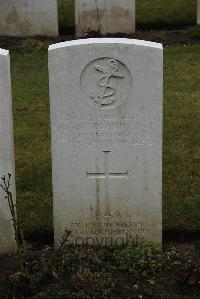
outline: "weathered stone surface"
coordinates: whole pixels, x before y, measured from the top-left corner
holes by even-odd
[[[15,189],[14,152],[13,140],[12,117],[12,105],[11,94],[10,71],[10,67],[9,52],[5,50],[0,49],[0,178],[4,175],[9,173],[12,175],[11,180],[11,185],[10,192],[11,190],[13,195],[14,201],[16,196]],[[11,252],[15,251],[15,241],[13,228],[11,220],[11,216],[7,201],[5,198],[5,193],[0,188],[0,254],[5,253]]]
[[[81,37],[94,32],[104,34],[115,34],[120,33],[131,34],[135,32],[135,0],[112,0],[108,1],[102,0],[75,0],[75,8],[76,30],[76,36]]]
[[[0,0],[0,35],[15,36],[33,36],[37,35],[56,36],[58,35],[58,23],[57,4],[57,0]]]
[[[57,246],[66,228],[72,232],[71,242],[80,244],[89,243],[98,245],[123,243],[130,239],[144,238],[161,244],[162,226],[162,106],[163,64],[162,60],[163,50],[160,44],[143,41],[112,38],[114,39],[90,39],[73,41],[50,46],[49,55],[50,88],[51,108],[52,144],[53,176],[55,242]]]
[[[199,24],[200,26],[200,0],[197,0],[197,24]]]

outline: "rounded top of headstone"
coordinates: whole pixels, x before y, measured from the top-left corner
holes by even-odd
[[[9,51],[7,50],[5,50],[0,48],[0,55],[8,56],[9,55]]]
[[[49,51],[54,50],[61,48],[76,46],[88,45],[95,44],[118,44],[131,45],[148,47],[153,48],[163,49],[162,44],[160,43],[153,42],[141,40],[124,38],[90,38],[86,39],[81,39],[63,42],[55,44],[50,45],[49,47]]]

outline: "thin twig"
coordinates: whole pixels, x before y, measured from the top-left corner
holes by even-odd
[[[18,223],[16,212],[16,206],[14,202],[12,193],[10,190],[11,183],[10,182],[11,178],[11,174],[8,173],[8,178],[6,178],[5,174],[2,178],[1,176],[2,181],[2,185],[1,183],[0,186],[4,191],[6,195],[5,194],[5,199],[7,200],[9,207],[10,212],[11,214],[11,218],[13,225],[17,247],[17,251],[20,259],[20,265],[21,271],[24,271],[25,270],[26,260],[26,247],[23,232]],[[20,235],[20,239],[19,237]]]

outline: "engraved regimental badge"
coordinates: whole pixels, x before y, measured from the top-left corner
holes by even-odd
[[[131,84],[132,82],[130,73],[125,65],[119,61],[115,59],[111,58],[100,58],[88,64],[83,71],[81,75],[81,86],[85,95],[89,101],[91,103],[99,108],[110,109],[108,108],[113,108],[123,103],[127,99],[130,92]]]

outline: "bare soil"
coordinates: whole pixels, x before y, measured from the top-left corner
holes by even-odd
[[[18,298],[22,299],[31,298],[85,298],[134,298],[146,299],[150,298],[177,299],[185,299],[200,298],[200,241],[186,243],[176,243],[172,242],[164,246],[164,251],[165,255],[168,259],[168,263],[164,266],[163,270],[153,277],[137,277],[130,273],[126,269],[122,269],[116,261],[114,248],[73,247],[67,247],[64,254],[64,258],[60,259],[61,263],[53,266],[52,259],[53,248],[46,245],[38,248],[39,244],[28,244],[29,249],[27,265],[27,274],[24,275],[20,274],[19,269],[18,257],[15,255],[4,256],[0,257],[0,298],[5,299]]]
[[[107,35],[106,37],[125,37],[150,41],[158,42],[163,43],[164,46],[190,45],[196,44],[200,44],[200,36],[194,36],[190,31],[186,30],[160,30],[162,31],[154,30],[150,31],[138,31],[134,34],[129,36],[125,36],[121,34],[116,34],[115,36],[111,36]],[[40,36],[32,38],[24,38],[14,37],[0,36],[0,47],[6,49],[13,51],[20,51],[24,49],[24,42],[28,39],[44,42],[48,45],[49,44],[58,43],[63,41],[76,39],[75,35],[63,35],[55,38],[43,37]],[[94,37],[102,37],[98,33],[94,32],[90,32],[85,38]]]

